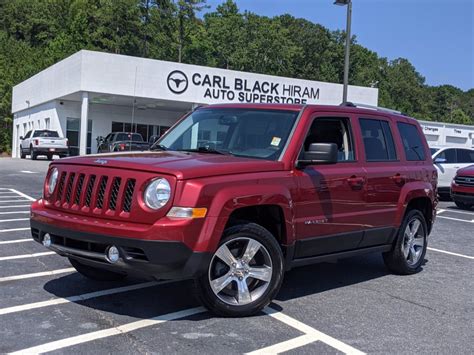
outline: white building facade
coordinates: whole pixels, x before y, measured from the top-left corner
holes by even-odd
[[[220,103],[287,103],[340,105],[342,98],[343,85],[338,84],[249,73],[134,57],[82,50],[61,61],[19,84],[13,88],[12,109],[14,120],[12,150],[14,157],[19,157],[19,139],[32,129],[56,129],[60,135],[68,138],[72,154],[84,154],[95,153],[97,149],[96,138],[115,131],[138,132],[147,140],[150,136],[162,134],[184,114],[197,105]],[[348,101],[377,106],[378,89],[354,86],[349,86]]]
[[[433,148],[454,147],[474,148],[474,126],[470,125],[463,125],[438,122],[423,121],[419,120],[420,124],[421,125],[429,146]]]

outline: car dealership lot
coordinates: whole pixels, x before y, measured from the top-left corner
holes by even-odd
[[[29,353],[53,351],[98,352],[245,353],[249,352],[330,353],[345,352],[388,353],[473,353],[472,337],[474,306],[472,294],[474,263],[474,211],[461,211],[450,202],[443,202],[430,239],[424,271],[412,276],[399,276],[388,274],[379,255],[353,258],[295,269],[287,274],[282,288],[274,303],[258,316],[240,319],[219,318],[207,313],[192,296],[191,281],[171,282],[129,279],[124,282],[98,282],[85,279],[73,270],[67,260],[52,253],[30,239],[28,209],[31,199],[40,197],[45,173],[49,162],[0,159],[0,324],[0,353],[24,350]]]

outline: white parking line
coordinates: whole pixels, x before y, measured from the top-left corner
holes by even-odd
[[[44,256],[56,254],[55,252],[40,252],[42,253],[27,254],[10,256],[2,257],[0,257],[0,261],[15,260],[15,259],[30,258]]]
[[[249,355],[255,355],[260,354],[264,355],[269,354],[277,354],[281,353],[310,344],[318,340],[313,334],[307,334],[300,336],[280,343],[263,348],[258,350],[247,353]]]
[[[15,198],[24,198],[15,194],[11,195],[2,195],[4,194],[0,195],[0,199]]]
[[[0,309],[0,315],[2,315],[14,313],[29,310],[68,303],[84,301],[89,299],[121,293],[127,292],[140,289],[148,288],[154,286],[175,282],[177,281],[168,280],[170,281],[153,281],[132,285],[109,289],[63,298],[58,298],[46,301],[37,302],[16,306]]]
[[[0,233],[5,233],[19,231],[23,231],[30,230],[30,228],[28,227],[26,228],[20,228],[6,229],[0,230]]]
[[[474,213],[469,212],[465,211],[462,211],[454,209],[441,209],[437,211],[439,212],[437,213],[449,212],[463,214],[474,216]]]
[[[357,349],[319,331],[314,328],[303,323],[270,307],[264,308],[264,313],[302,332],[309,336],[289,344],[294,346],[294,348],[308,344],[308,340],[312,337],[316,341],[320,341],[346,354],[365,354]],[[258,350],[257,353],[277,353],[294,349],[289,347],[288,341],[282,343],[276,344],[270,347],[270,351],[265,351],[266,348]],[[278,349],[280,345],[282,348]]]
[[[0,212],[0,215],[7,214],[27,214],[30,212],[28,211],[9,211],[7,212]]]
[[[0,278],[0,283],[3,282],[33,278],[37,277],[50,276],[59,274],[66,273],[74,272],[76,270],[73,268],[63,268],[65,269],[61,269],[49,271],[34,273],[4,277]]]
[[[34,240],[32,239],[18,239],[16,240],[0,241],[0,245],[5,244],[12,244],[24,242],[29,242]]]
[[[0,209],[9,208],[14,208],[25,207],[29,207],[32,205],[27,204],[29,205],[14,205],[4,206],[0,206]]]
[[[438,215],[437,218],[447,219],[452,220],[464,222],[469,223],[474,223],[474,220],[466,220],[450,217]]]
[[[10,191],[14,192],[23,197],[31,201],[36,201],[36,199],[19,191],[14,189],[10,189]]]
[[[0,200],[0,203],[4,203],[17,202],[28,202],[29,200],[22,199],[19,199],[15,200]]]
[[[437,252],[451,255],[465,258],[470,259],[474,259],[474,257],[472,256],[465,255],[452,252],[441,250],[429,247],[427,247],[427,249],[433,251]]]
[[[28,170],[23,170],[25,171],[19,171],[22,173],[31,174],[38,173],[36,172],[30,171]]]
[[[136,330],[167,322],[173,320],[187,317],[206,312],[205,308],[199,307],[189,309],[158,316],[150,319],[146,319],[125,324],[120,326],[102,330],[84,334],[32,347],[20,350],[10,354],[38,354],[66,348],[71,346],[81,344],[95,340],[117,335],[121,335]]]
[[[18,218],[16,219],[10,219],[0,220],[0,223],[10,222],[19,221],[26,221],[30,219],[28,218]]]

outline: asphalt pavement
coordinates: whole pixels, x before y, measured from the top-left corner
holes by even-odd
[[[474,247],[474,211],[461,211],[451,202],[441,202],[422,272],[409,276],[391,275],[384,267],[381,256],[376,254],[294,269],[286,274],[282,289],[272,304],[257,316],[238,319],[216,317],[201,307],[193,295],[190,281],[171,282],[130,279],[120,282],[99,282],[86,279],[72,269],[68,261],[32,241],[29,230],[28,210],[32,200],[40,197],[48,162],[0,158],[0,354],[21,351],[25,353],[229,353],[277,353],[299,354],[330,353],[431,353],[474,353],[474,301],[473,295]]]

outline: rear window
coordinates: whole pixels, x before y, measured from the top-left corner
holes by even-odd
[[[126,141],[143,142],[143,139],[141,135],[137,133],[118,133],[116,137],[116,141]]]
[[[42,137],[46,138],[47,137],[58,138],[59,136],[58,132],[49,130],[36,130],[33,135],[33,137]]]
[[[360,119],[360,123],[364,144],[366,159],[368,161],[393,161],[397,160],[396,151],[389,123],[385,121],[374,119]]]
[[[404,123],[399,121],[397,124],[400,134],[405,152],[406,158],[409,161],[421,161],[425,160],[425,153],[424,148],[421,137],[419,131],[415,125]]]

